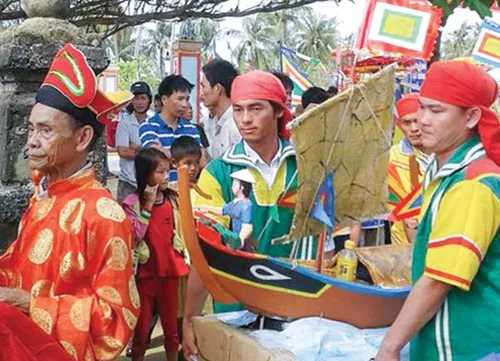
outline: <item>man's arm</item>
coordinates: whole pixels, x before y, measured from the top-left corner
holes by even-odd
[[[394,361],[399,360],[399,355],[402,348],[408,343],[410,339],[420,331],[438,311],[444,301],[452,286],[448,284],[423,276],[417,281],[396,320],[387,333],[381,345],[375,361]]]
[[[242,246],[243,246],[244,242],[251,237],[253,230],[253,225],[251,224],[242,224],[242,228],[239,235],[242,242]]]
[[[135,160],[137,152],[141,147],[137,145],[132,144],[128,147],[125,147],[121,146],[117,147],[117,150],[120,157],[129,160]]]
[[[198,355],[198,350],[196,344],[196,340],[193,327],[193,317],[201,315],[205,303],[208,295],[208,293],[199,275],[194,267],[192,267],[188,279],[184,313],[183,322],[183,341],[182,348],[186,360],[190,360],[190,357],[194,355]]]
[[[204,206],[197,206],[194,210],[203,213],[212,213],[216,215],[222,216],[223,214],[223,209],[222,207]]]

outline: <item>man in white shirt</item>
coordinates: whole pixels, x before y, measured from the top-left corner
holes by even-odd
[[[204,126],[210,145],[208,152],[212,159],[218,158],[223,155],[226,150],[241,140],[241,136],[233,119],[233,113],[231,99],[231,86],[234,78],[239,74],[232,64],[224,60],[216,59],[202,67],[203,75],[201,85],[201,98],[205,106],[210,109],[214,116],[212,120],[211,118],[204,119]]]

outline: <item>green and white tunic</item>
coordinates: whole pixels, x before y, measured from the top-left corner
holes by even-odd
[[[280,138],[280,147],[277,156],[277,171],[270,187],[252,157],[246,153],[244,141],[239,142],[229,149],[221,158],[214,160],[202,171],[198,184],[201,189],[213,198],[208,200],[198,195],[195,200],[196,207],[201,205],[221,207],[234,199],[231,189],[232,181],[230,174],[236,171],[246,168],[251,172],[256,182],[249,197],[253,205],[253,214],[252,218],[253,228],[252,237],[257,247],[256,252],[275,257],[289,257],[292,244],[272,244],[271,240],[283,237],[289,233],[294,213],[298,181],[297,166],[294,149],[289,143]],[[297,254],[314,258],[316,251],[316,242],[305,238]],[[228,228],[231,220],[227,217],[219,217],[219,221]]]
[[[438,280],[453,286],[439,311],[415,337],[411,342],[411,361],[474,361],[491,352],[500,352],[500,323],[497,318],[500,312],[500,169],[487,157],[478,136],[474,136],[461,146],[452,156],[448,162],[439,169],[435,160],[430,164],[424,180],[424,199],[422,211],[422,218],[416,238],[413,258],[412,275],[414,284],[422,276]]]

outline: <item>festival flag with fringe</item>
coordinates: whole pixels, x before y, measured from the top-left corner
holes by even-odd
[[[371,50],[379,50],[391,53],[397,53],[412,57],[422,58],[428,60],[432,56],[442,17],[442,10],[425,0],[370,0],[367,9],[363,22],[360,28],[356,45],[358,49],[367,48]]]
[[[480,62],[485,63],[494,67],[500,67],[500,25],[488,19],[484,19],[482,25],[479,36],[473,51],[473,59]]]
[[[294,84],[294,87],[292,95],[292,104],[296,106],[301,103],[302,94],[308,89],[314,85],[306,73],[302,72],[296,63],[293,57],[298,57],[304,59],[306,56],[298,53],[284,46],[280,46],[280,50],[279,48],[281,62],[282,72],[290,77]],[[313,63],[315,63],[311,60],[307,60]],[[306,57],[312,59],[312,58]]]

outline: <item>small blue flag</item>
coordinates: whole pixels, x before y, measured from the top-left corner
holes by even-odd
[[[332,171],[327,176],[324,182],[319,191],[316,199],[313,206],[310,216],[314,219],[324,224],[331,232],[334,227],[334,211],[335,207],[334,186],[334,176]]]

